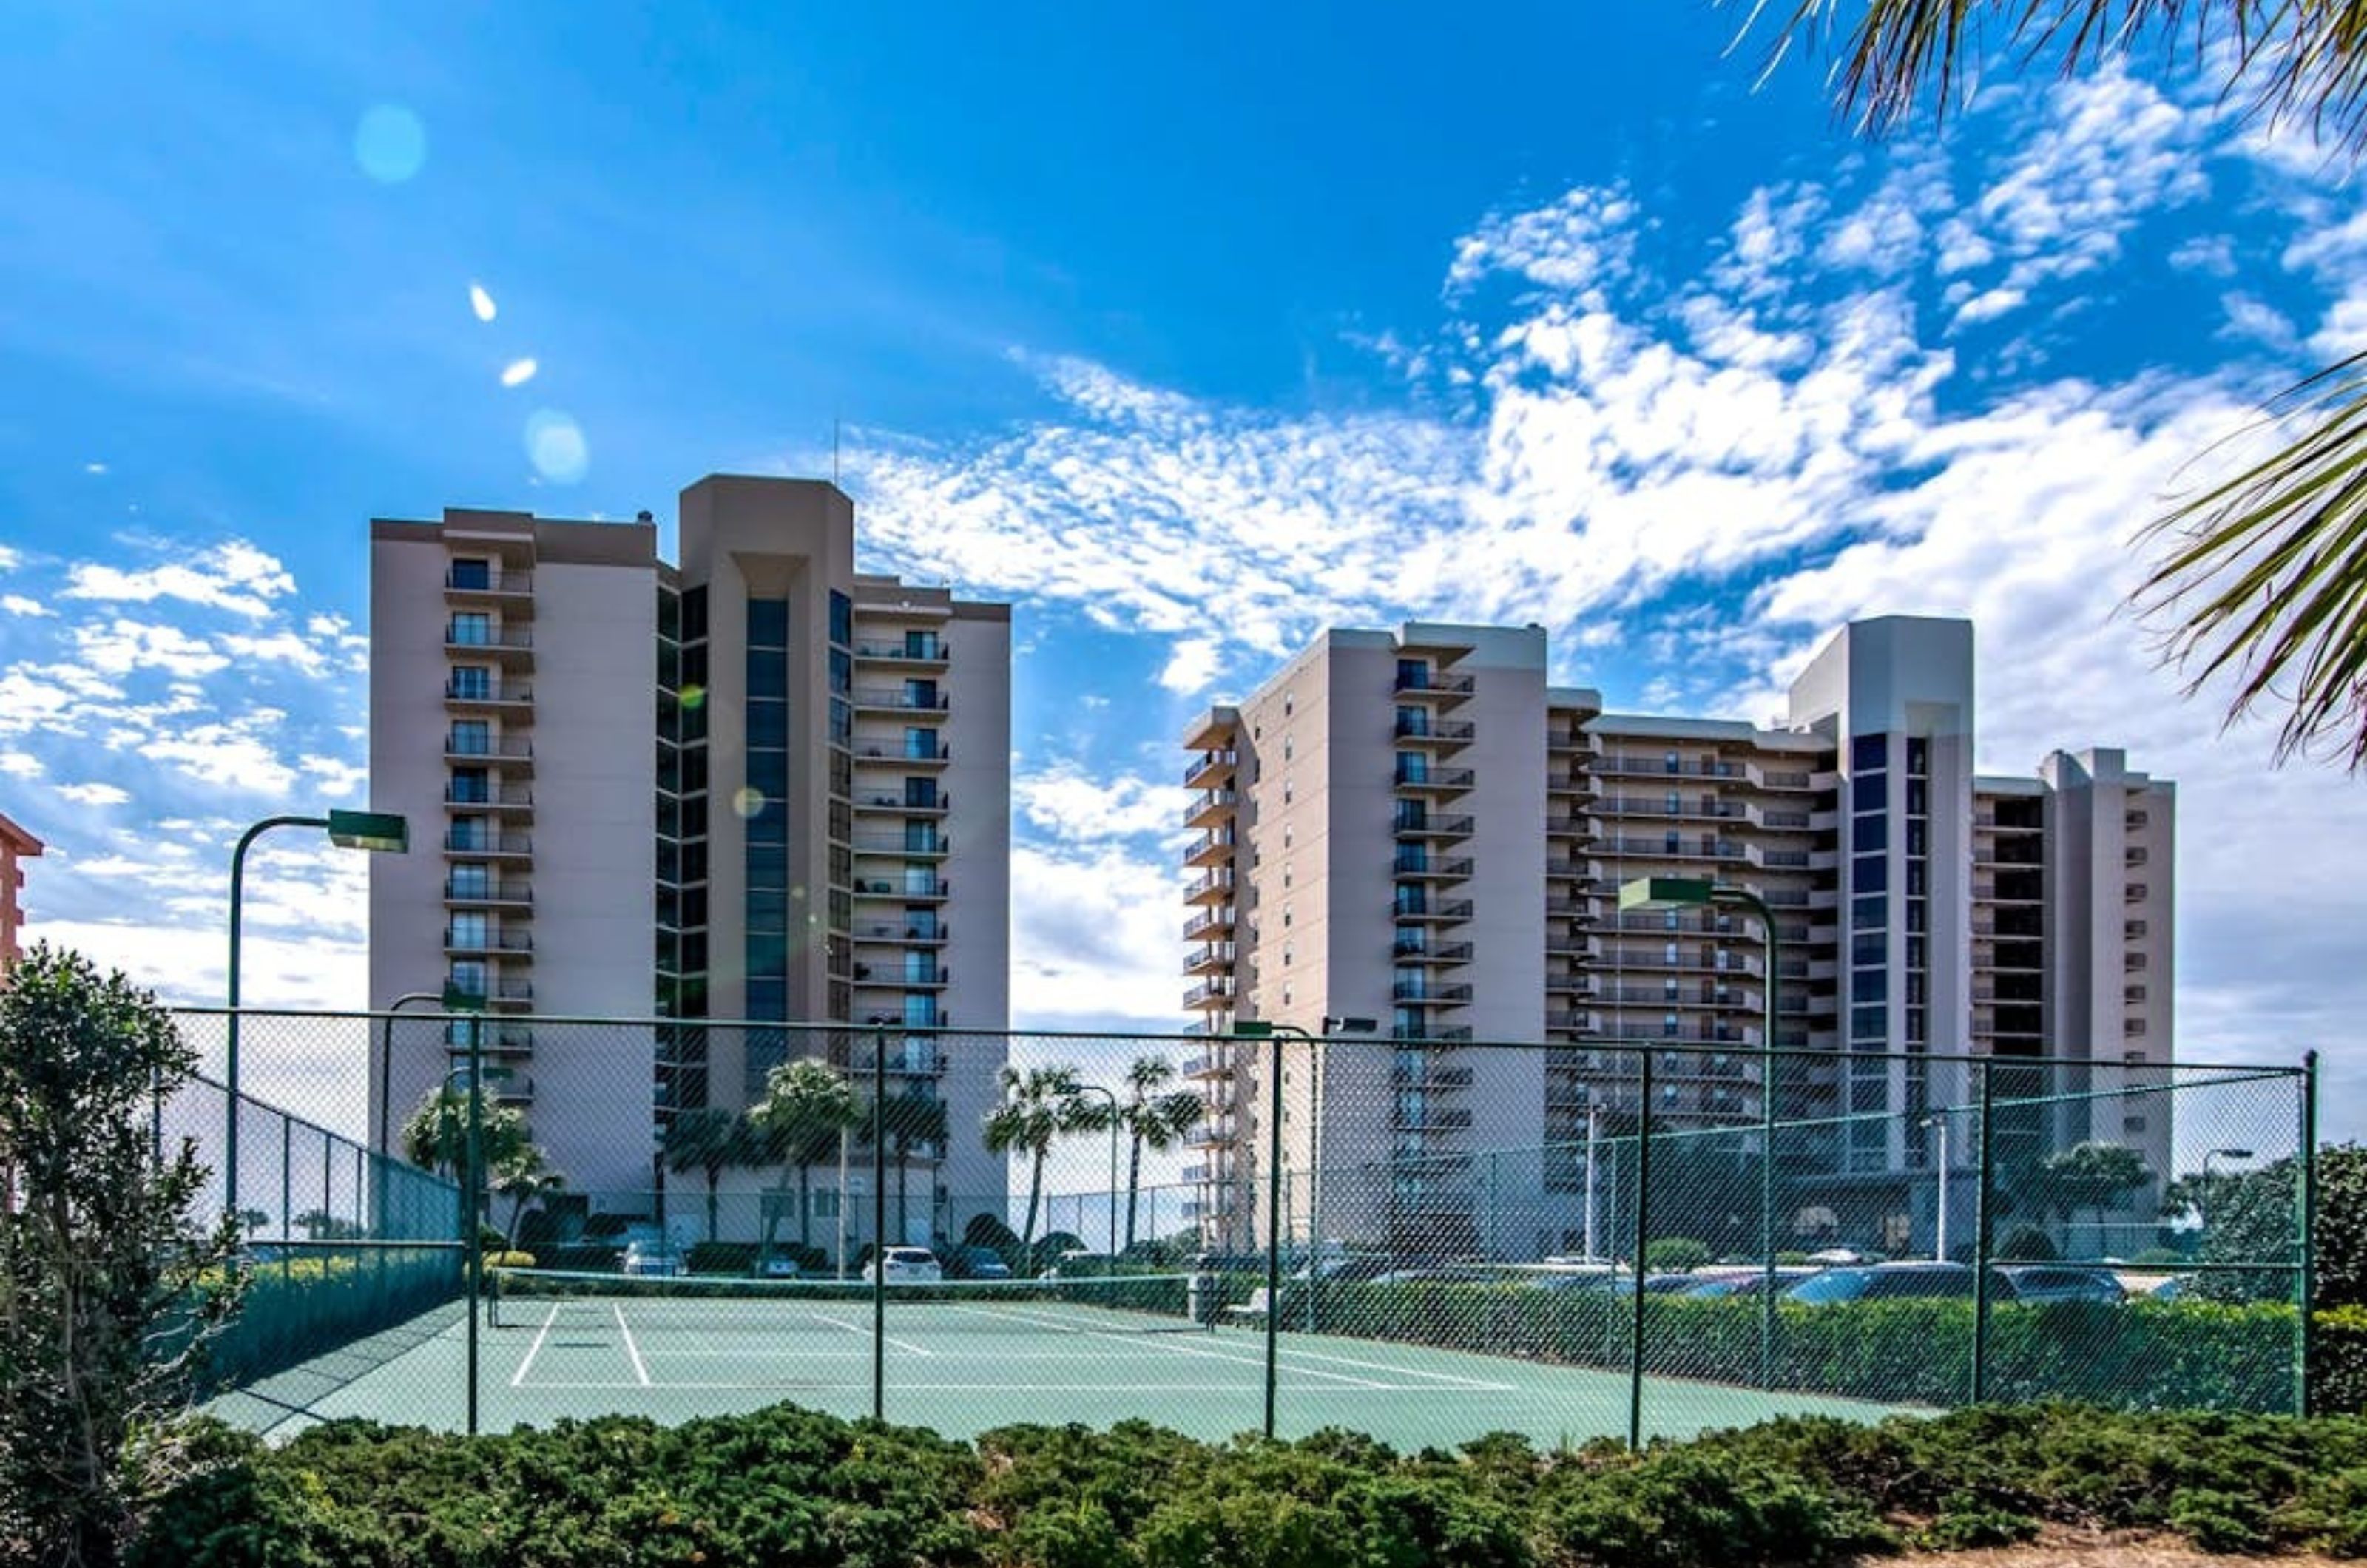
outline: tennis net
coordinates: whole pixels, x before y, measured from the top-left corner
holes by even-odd
[[[709,1276],[655,1277],[504,1268],[490,1272],[489,1321],[496,1328],[629,1328],[632,1333],[710,1334],[868,1330],[873,1308],[873,1285],[864,1281],[752,1279]],[[964,1335],[986,1333],[1158,1333],[1202,1330],[1187,1275],[1149,1275],[1057,1280],[890,1283],[886,1290],[886,1314],[893,1331]]]

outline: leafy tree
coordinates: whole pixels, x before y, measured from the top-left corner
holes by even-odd
[[[2129,1194],[2150,1185],[2155,1178],[2138,1152],[2123,1145],[2090,1141],[2060,1150],[2043,1160],[2035,1172],[2034,1199],[2044,1210],[2062,1215],[2067,1226],[2081,1210],[2092,1210],[2100,1238],[2104,1225],[2104,1212]]]
[[[2287,1156],[2248,1170],[2214,1170],[2206,1183],[2199,1172],[2182,1176],[2165,1190],[2162,1210],[2165,1219],[2200,1221],[2192,1257],[2197,1263],[2219,1266],[2197,1274],[2191,1287],[2199,1297],[2225,1301],[2290,1298],[2293,1287],[2291,1268],[2299,1234],[2296,1162]],[[2313,1226],[2316,1303],[2322,1308],[2367,1306],[2367,1149],[2356,1144],[2322,1145],[2317,1157],[2318,1205]],[[2236,1265],[2266,1265],[2255,1271]]]
[[[785,1190],[789,1170],[795,1170],[798,1179],[799,1245],[810,1247],[810,1169],[835,1156],[842,1134],[866,1120],[852,1086],[844,1076],[822,1059],[804,1058],[777,1065],[767,1074],[765,1097],[749,1111],[749,1122],[761,1136],[768,1156],[784,1164],[782,1185]],[[763,1233],[763,1254],[770,1254],[777,1225],[777,1213],[768,1208]]]
[[[1132,1248],[1136,1242],[1142,1154],[1146,1147],[1158,1154],[1177,1146],[1206,1114],[1206,1104],[1198,1095],[1188,1091],[1158,1092],[1173,1078],[1174,1067],[1164,1056],[1148,1055],[1136,1058],[1126,1074],[1127,1095],[1115,1111],[1129,1145],[1123,1248]],[[1091,1108],[1104,1127],[1110,1113],[1108,1107],[1097,1104]]]
[[[100,1568],[116,1562],[139,1505],[178,1462],[184,1440],[170,1424],[187,1410],[207,1340],[235,1305],[239,1227],[231,1216],[201,1221],[195,1212],[209,1174],[188,1139],[176,1149],[156,1148],[150,1116],[153,1095],[174,1093],[194,1075],[197,1058],[152,997],[116,974],[103,977],[81,957],[42,945],[25,957],[0,993],[0,1162],[14,1184],[0,1216],[0,1557],[14,1548],[34,1562]]]
[[[2342,359],[2295,387],[2268,411],[2263,423],[2294,434],[2281,451],[2184,501],[2153,525],[2168,547],[2137,593],[2138,604],[2167,618],[2169,650],[2193,673],[2190,691],[2225,673],[2236,681],[2228,718],[2271,705],[2285,709],[2278,752],[2285,758],[2320,743],[2342,752],[2352,770],[2367,764],[2367,354]],[[1876,132],[1910,121],[1928,99],[1937,118],[1977,79],[1988,53],[1981,27],[1994,21],[1999,37],[2073,73],[2146,47],[2173,64],[2191,62],[2270,125],[2303,125],[2352,162],[2367,143],[2367,33],[2358,4],[2269,0],[2130,0],[2116,8],[2103,0],[1863,0],[1854,23],[1840,22],[1841,0],[1794,0],[1776,37],[1776,56],[1796,40],[1839,48],[1837,104]]]
[[[406,1120],[400,1134],[403,1156],[416,1165],[448,1177],[467,1190],[474,1185],[469,1171],[469,1090],[447,1083],[429,1092]],[[487,1097],[481,1111],[481,1133],[487,1171],[492,1172],[517,1158],[529,1141],[525,1115],[518,1108],[499,1103]]]
[[[724,1108],[709,1106],[679,1111],[665,1124],[660,1150],[667,1168],[679,1175],[697,1170],[703,1175],[706,1185],[707,1240],[716,1241],[719,1225],[719,1187],[723,1173],[730,1168],[754,1166],[764,1158],[763,1141],[742,1114]]]
[[[898,1238],[909,1241],[909,1169],[916,1153],[942,1149],[950,1130],[944,1102],[937,1096],[910,1086],[886,1098],[880,1108],[881,1128],[897,1166],[896,1224]]]
[[[1095,1108],[1083,1097],[1079,1071],[1065,1066],[1048,1066],[1025,1070],[1006,1066],[1001,1071],[1002,1102],[985,1120],[984,1141],[988,1152],[1000,1155],[1021,1151],[1029,1156],[1031,1168],[1029,1200],[1021,1236],[1022,1248],[1031,1247],[1040,1205],[1044,1168],[1052,1145],[1061,1134],[1086,1130],[1095,1123]]]
[[[491,1167],[493,1194],[510,1200],[512,1207],[509,1224],[503,1236],[501,1251],[515,1252],[519,1224],[528,1204],[564,1190],[567,1178],[550,1166],[541,1148],[529,1143],[522,1146],[504,1163]]]
[[[1690,1272],[1704,1266],[1711,1260],[1712,1251],[1707,1244],[1696,1238],[1682,1236],[1668,1236],[1649,1240],[1645,1248],[1645,1269],[1650,1272]]]

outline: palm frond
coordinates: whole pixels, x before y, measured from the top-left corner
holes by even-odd
[[[1916,120],[1926,103],[1935,123],[1965,99],[1995,42],[2028,62],[2050,62],[2067,75],[2157,39],[2170,57],[2210,62],[2217,47],[2226,45],[2225,95],[2273,126],[2305,128],[2316,140],[2351,154],[2367,145],[2367,0],[1795,0],[1768,51],[1762,79],[1798,42],[1828,57],[1837,110],[1866,130],[1883,134]],[[1760,25],[1768,0],[1751,0],[1736,41]]]
[[[2146,535],[2173,541],[2134,597],[2142,612],[2168,625],[2165,651],[2187,673],[2190,694],[2224,677],[2235,680],[2229,722],[2268,705],[2287,709],[2276,747],[2281,761],[2327,744],[2343,752],[2350,769],[2367,767],[2367,354],[2331,366],[2288,392],[2242,437],[2299,423],[2304,433],[2266,458],[2181,503],[2153,525]]]

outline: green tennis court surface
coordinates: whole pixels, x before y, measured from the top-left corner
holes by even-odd
[[[487,1431],[612,1413],[670,1422],[789,1402],[850,1418],[870,1414],[874,1347],[867,1302],[527,1297],[504,1300],[500,1325],[481,1328],[481,1425]],[[1016,1422],[1109,1424],[1138,1417],[1207,1440],[1260,1428],[1263,1408],[1264,1337],[1257,1326],[1147,1333],[1138,1314],[1091,1305],[983,1300],[891,1304],[881,1345],[887,1418],[958,1437]],[[1285,1331],[1278,1348],[1277,1432],[1294,1438],[1328,1426],[1356,1429],[1401,1448],[1454,1444],[1493,1430],[1518,1431],[1546,1446],[1627,1433],[1630,1385],[1625,1374],[1342,1336]],[[465,1421],[465,1315],[458,1304],[218,1399],[216,1414],[277,1437],[339,1416],[458,1430]],[[1649,1377],[1642,1393],[1645,1434],[1676,1436],[1788,1414],[1822,1413],[1867,1421],[1894,1412],[1886,1404]]]

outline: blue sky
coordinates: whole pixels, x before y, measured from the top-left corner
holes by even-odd
[[[1542,622],[1562,676],[1630,705],[1765,718],[1782,681],[1838,621],[1886,611],[1971,614],[1980,625],[1985,763],[2026,772],[2051,745],[2117,744],[2182,786],[2180,1021],[2194,1055],[2286,1059],[2316,1043],[2348,1083],[2367,1068],[2342,1033],[2367,998],[2348,942],[2367,817],[2356,782],[2307,763],[2270,773],[2267,735],[2185,699],[2120,601],[2143,565],[2131,536],[2261,393],[2367,339],[2367,215],[2311,148],[2227,120],[2191,82],[2112,72],[2067,84],[1996,73],[1950,128],[1869,144],[1834,122],[1806,59],[1753,87],[1759,47],[1727,50],[1738,13],[1695,3],[1452,13],[1201,6],[1178,13],[663,7],[662,17],[538,4],[469,9],[29,4],[10,8],[0,70],[12,106],[0,189],[0,807],[54,842],[28,892],[36,922],[190,1000],[217,998],[227,843],[265,811],[362,799],[367,519],[467,504],[626,517],[710,470],[827,471],[834,421],[872,565],[1017,602],[1017,1022],[1175,1025],[1174,735],[1198,707],[1245,690],[1319,626],[1423,618]],[[284,848],[256,877],[257,1000],[359,1004],[362,883],[353,859]]]

